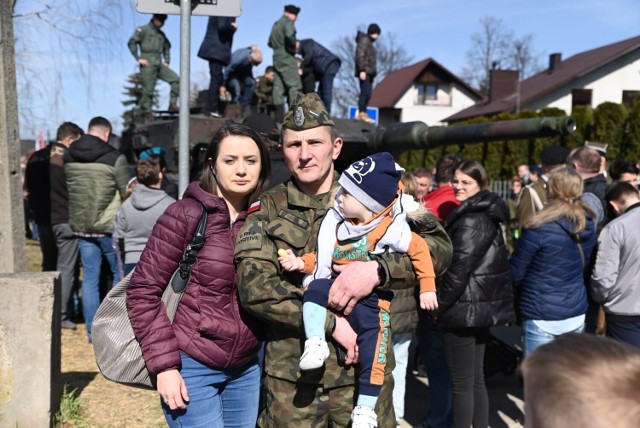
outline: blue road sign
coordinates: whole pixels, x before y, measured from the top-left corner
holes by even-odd
[[[374,120],[376,126],[377,124],[378,126],[379,116],[379,109],[376,107],[368,107],[367,110],[367,115]],[[355,119],[358,113],[358,107],[356,106],[349,106],[349,119]]]

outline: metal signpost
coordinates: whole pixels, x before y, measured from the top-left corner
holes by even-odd
[[[236,17],[241,15],[241,0],[136,0],[136,8],[139,13],[180,14],[180,84],[179,107],[179,194],[182,195],[188,186],[189,156],[190,149],[189,144],[189,119],[190,109],[189,105],[190,91],[190,15],[211,16],[227,16]]]

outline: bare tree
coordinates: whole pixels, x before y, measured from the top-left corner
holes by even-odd
[[[97,82],[94,71],[99,67],[120,67],[122,62],[119,55],[123,49],[120,34],[130,34],[133,30],[134,3],[116,0],[12,0],[15,38],[16,66],[21,130],[33,134],[45,124],[55,126],[66,118],[62,117],[69,107],[64,90],[85,91],[88,100],[96,96],[113,96],[108,91],[108,82]],[[73,81],[73,87],[69,89],[69,80]],[[87,106],[73,106],[77,108],[87,108]]]
[[[343,36],[331,43],[334,53],[340,58],[342,62],[334,87],[334,115],[340,117],[347,117],[349,106],[357,104],[357,100],[360,92],[358,79],[355,75],[355,59],[356,41],[354,32],[354,36]],[[409,65],[413,61],[413,57],[409,55],[404,46],[399,45],[393,32],[383,33],[375,43],[378,74],[373,83],[379,83],[388,73]],[[360,26],[359,31],[365,31],[364,26]]]
[[[524,79],[540,70],[539,60],[533,50],[533,36],[529,34],[521,37],[515,37],[513,31],[507,28],[501,19],[493,17],[485,17],[480,20],[481,30],[471,36],[471,47],[466,54],[466,64],[461,73],[463,79],[483,92],[488,94],[490,72],[492,68],[520,70],[520,78]]]
[[[511,43],[510,50],[510,60],[508,63],[508,68],[520,71],[520,79],[525,79],[536,73],[538,73],[542,68],[539,55],[533,51],[533,35],[529,34],[519,38],[514,38]]]
[[[512,33],[504,27],[502,20],[494,17],[486,17],[480,20],[481,29],[478,33],[474,33],[471,38],[472,44],[470,50],[466,54],[467,66],[462,70],[462,75],[465,80],[478,88],[482,92],[487,93],[489,86],[489,73],[492,68],[499,68],[508,56],[508,40],[512,37]]]

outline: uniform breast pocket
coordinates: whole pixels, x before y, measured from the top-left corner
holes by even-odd
[[[303,249],[307,244],[309,240],[311,232],[311,225],[305,220],[287,211],[281,211],[275,219],[266,225],[265,232],[275,240],[279,240],[287,243],[290,247],[298,249]]]

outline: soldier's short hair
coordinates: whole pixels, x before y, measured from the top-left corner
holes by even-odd
[[[272,66],[267,66],[265,70],[265,74],[272,72],[275,72],[275,68]]]
[[[71,136],[74,140],[80,138],[85,132],[76,124],[72,122],[64,122],[58,127],[56,135],[56,141],[62,141]]]
[[[152,158],[147,160],[139,160],[136,166],[136,178],[139,184],[143,184],[149,187],[156,185],[160,182],[160,176],[161,168],[159,164],[158,160]]]

